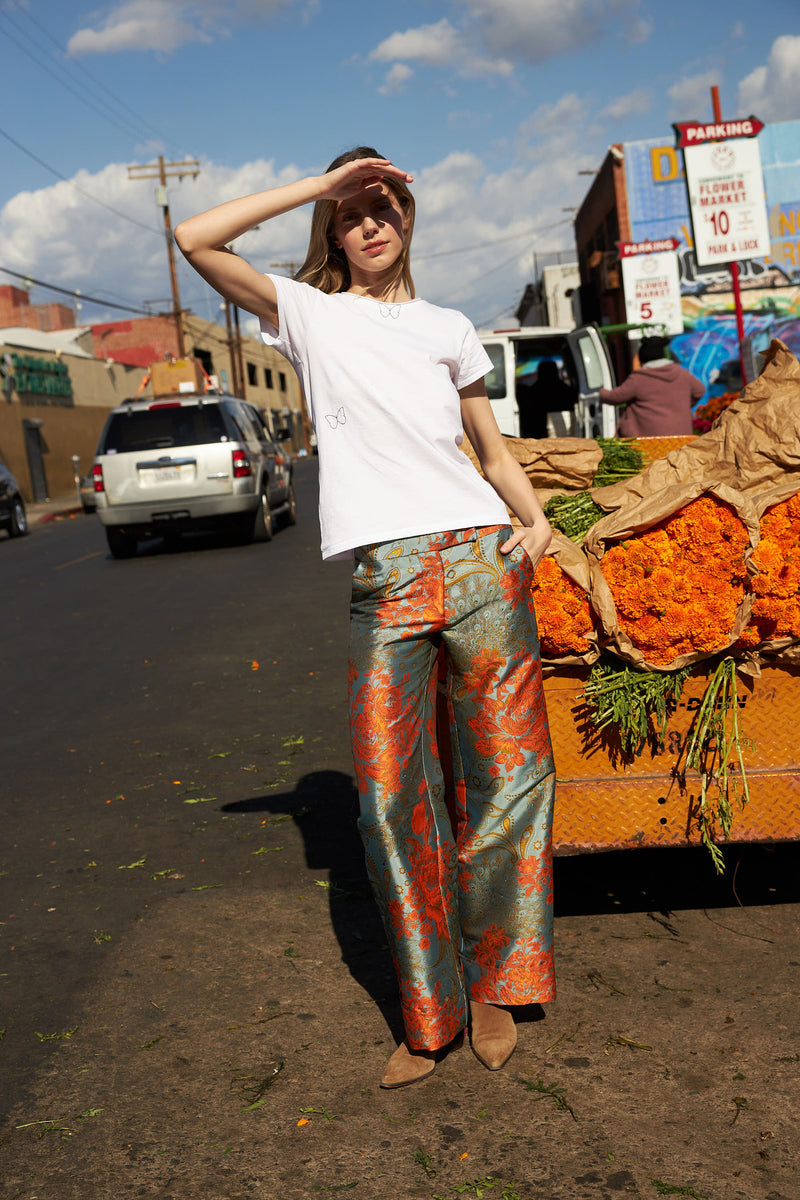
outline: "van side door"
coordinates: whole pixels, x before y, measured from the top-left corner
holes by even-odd
[[[618,414],[614,406],[600,403],[599,388],[611,388],[615,386],[613,369],[604,338],[597,327],[593,325],[577,328],[566,335],[574,361],[579,385],[579,399],[576,411],[576,434],[589,438],[614,436]]]
[[[485,378],[486,391],[499,429],[505,436],[519,437],[519,413],[515,385],[515,359],[513,343],[509,337],[502,335],[480,334],[480,339],[492,363],[492,368]]]

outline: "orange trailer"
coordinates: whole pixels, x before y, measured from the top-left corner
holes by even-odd
[[[669,723],[663,752],[654,755],[647,748],[631,762],[622,761],[618,740],[602,738],[583,717],[581,697],[588,670],[564,667],[544,679],[557,774],[554,838],[555,853],[568,854],[631,847],[697,844],[701,840],[696,816],[700,777],[687,774],[687,792],[683,795],[671,772],[706,686],[706,677],[700,669],[687,680],[679,706]],[[767,665],[759,678],[740,685],[739,705],[743,736],[749,743],[743,754],[751,798],[742,810],[737,804],[729,841],[791,841],[800,837],[800,741],[796,733],[800,714],[800,668]]]

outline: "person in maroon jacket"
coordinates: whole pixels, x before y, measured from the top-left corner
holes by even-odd
[[[640,369],[634,371],[622,385],[612,389],[600,389],[600,398],[605,403],[624,406],[618,423],[617,434],[622,437],[671,436],[692,435],[692,404],[701,398],[705,391],[705,385],[687,370],[666,357],[667,339],[657,336],[643,338],[639,351]]]

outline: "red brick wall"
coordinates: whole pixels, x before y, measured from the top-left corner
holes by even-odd
[[[51,331],[76,327],[73,309],[60,303],[48,303],[32,306],[27,291],[10,285],[0,286],[0,327],[11,327],[16,326]]]
[[[164,359],[167,354],[178,356],[177,336],[174,319],[166,316],[154,316],[92,325],[93,344],[96,357],[107,358],[130,365],[147,366],[152,362]]]

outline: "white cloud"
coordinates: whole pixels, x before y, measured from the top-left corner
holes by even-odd
[[[620,120],[633,115],[648,112],[652,105],[654,95],[646,89],[638,89],[626,95],[620,96],[612,100],[599,112],[598,117],[610,120]]]
[[[391,94],[401,91],[408,80],[414,73],[412,69],[406,63],[396,62],[392,67],[385,78],[384,84],[377,89],[382,94]]]
[[[596,0],[456,0],[463,13],[461,22],[455,25],[447,19],[392,34],[373,49],[369,58],[384,61],[416,62],[429,66],[451,69],[463,76],[511,75],[514,62],[535,63],[595,42],[621,22],[623,32],[628,39],[645,40],[651,30],[650,23],[637,16],[640,0],[607,0],[603,5]]]
[[[639,17],[634,17],[627,28],[626,33],[626,40],[633,45],[640,45],[647,41],[650,37],[654,29],[654,24],[650,19]]]
[[[81,28],[70,38],[67,49],[69,56],[136,51],[152,51],[168,54],[187,42],[211,42],[214,36],[224,36],[232,24],[257,21],[268,17],[295,0],[198,0],[127,0],[111,7],[97,27]]]
[[[537,111],[544,137],[559,136],[558,153],[551,152],[546,140],[502,170],[491,172],[482,156],[457,152],[429,165],[407,164],[414,173],[418,215],[411,261],[418,293],[434,302],[463,309],[477,323],[491,321],[501,310],[514,308],[532,276],[533,252],[572,246],[571,217],[562,209],[578,204],[586,185],[576,172],[587,163],[581,140],[586,128],[579,99],[571,95]],[[152,182],[130,182],[125,165],[114,163],[96,173],[80,172],[72,182],[119,212],[102,209],[65,182],[15,196],[0,212],[0,262],[13,269],[88,295],[141,305],[145,298],[161,298],[167,308],[170,289],[160,212],[154,201]],[[231,198],[290,182],[323,168],[319,163],[281,165],[261,159],[228,169],[202,159],[200,177],[170,186],[172,223]],[[308,241],[310,206],[283,215],[238,239],[235,248],[259,270],[269,270],[272,264],[303,261]],[[206,319],[218,319],[218,297],[178,255],[179,280],[182,302]],[[82,320],[124,319],[125,313],[84,302]],[[52,296],[37,286],[32,298],[36,304]],[[150,229],[150,233],[118,215],[123,212]]]
[[[568,139],[582,126],[586,111],[584,102],[575,92],[566,94],[553,104],[542,104],[520,125],[519,132],[520,142],[538,141],[551,138]]]
[[[703,73],[681,79],[668,89],[668,95],[672,103],[670,117],[674,120],[686,120],[710,118],[712,114],[710,92],[712,85],[718,85],[720,81],[720,74],[718,70],[712,69]]]
[[[423,26],[401,32],[395,32],[378,45],[370,54],[370,58],[383,61],[412,59],[430,65],[443,65],[449,63],[453,56],[457,54],[461,45],[461,36],[445,17],[435,24]]]
[[[371,51],[369,59],[407,64],[409,60],[428,66],[441,67],[454,67],[459,74],[471,76],[509,75],[514,67],[507,60],[488,57],[477,52],[467,35],[453,27],[444,17],[440,22],[392,34]]]
[[[800,112],[800,36],[782,35],[773,44],[766,65],[759,66],[741,81],[738,92],[738,111],[743,115],[754,114],[763,120],[772,121],[796,118]]]
[[[124,164],[110,164],[97,173],[78,172],[71,183],[116,211],[98,206],[67,182],[16,195],[0,212],[0,263],[48,282],[96,296],[104,296],[139,306],[144,299],[169,297],[170,287],[161,213],[154,201],[153,182],[130,181]],[[199,178],[171,185],[169,193],[173,223],[228,199],[295,180],[310,172],[291,165],[279,171],[273,162],[258,160],[230,170],[203,160]],[[242,250],[260,269],[267,270],[270,262],[294,260],[307,239],[310,212],[299,211],[280,218],[267,232],[253,231],[241,239]],[[187,304],[200,297],[202,304],[193,306],[204,316],[208,288],[178,255],[181,296]],[[102,319],[99,310],[85,303],[82,317],[91,321]],[[54,298],[44,291],[34,295],[34,303]],[[118,214],[125,214],[154,232],[150,233]],[[109,310],[107,319],[120,319],[126,314]]]

